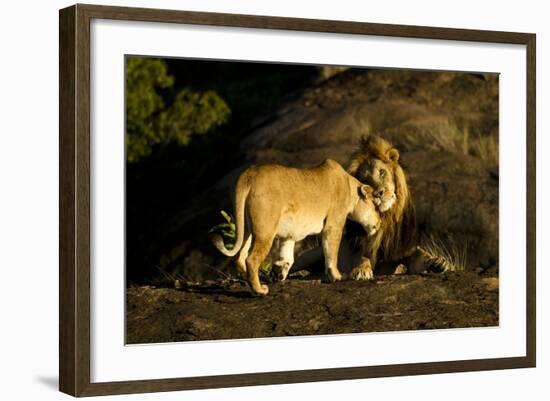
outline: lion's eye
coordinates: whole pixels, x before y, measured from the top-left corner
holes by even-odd
[[[386,170],[382,169],[380,169],[379,172],[380,177],[384,177],[386,174]]]

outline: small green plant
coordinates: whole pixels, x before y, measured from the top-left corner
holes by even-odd
[[[223,217],[224,221],[214,226],[209,230],[209,234],[214,233],[220,234],[222,237],[225,245],[227,249],[233,249],[236,239],[236,228],[235,223],[233,218],[230,214],[223,210],[221,210],[220,213]],[[265,259],[260,265],[260,273],[266,276],[270,276],[272,265],[269,259]]]
[[[223,210],[221,210],[220,213],[224,219],[224,222],[221,223],[214,226],[209,230],[209,234],[213,233],[217,233],[221,235],[224,241],[224,243],[227,249],[233,249],[236,239],[236,227],[233,219],[231,215]]]
[[[272,268],[272,266],[271,262],[267,259],[260,264],[260,268],[259,269],[261,273],[267,276],[269,276],[271,272]]]

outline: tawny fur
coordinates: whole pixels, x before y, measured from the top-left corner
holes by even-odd
[[[210,238],[219,251],[228,256],[237,256],[237,267],[247,278],[253,292],[260,295],[267,295],[268,287],[260,283],[258,272],[259,266],[270,250],[275,236],[287,244],[283,247],[280,264],[284,267],[284,280],[293,262],[294,243],[314,234],[321,234],[325,259],[325,272],[331,281],[341,280],[341,275],[337,265],[339,248],[345,223],[348,218],[360,224],[367,235],[373,235],[379,229],[380,217],[375,206],[371,187],[360,182],[348,173],[335,161],[328,160],[316,167],[304,169],[291,168],[277,165],[253,166],[244,171],[239,177],[235,192],[236,242],[232,250],[227,250],[220,235],[215,235]]]
[[[381,160],[392,173],[395,190],[396,200],[392,207],[387,211],[380,213],[381,219],[381,227],[374,236],[366,236],[359,231],[352,229],[347,230],[346,235],[347,240],[370,261],[371,268],[374,269],[378,259],[382,258],[386,261],[398,260],[409,250],[414,239],[416,226],[415,209],[404,171],[399,163],[399,153],[389,142],[375,135],[367,135],[361,141],[358,149],[352,156],[347,171],[361,180],[357,173],[363,168],[367,170],[374,159]],[[375,192],[381,188],[373,187]]]

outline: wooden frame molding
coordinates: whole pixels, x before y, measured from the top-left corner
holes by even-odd
[[[59,386],[61,391],[74,396],[86,396],[242,386],[367,378],[532,367],[536,365],[536,268],[535,264],[536,244],[536,158],[535,154],[536,142],[535,124],[536,118],[536,38],[535,34],[335,21],[163,10],[87,5],[76,5],[59,11],[60,40],[60,103],[59,108],[60,130],[60,191],[59,195],[60,223],[59,352]],[[344,368],[339,368],[185,378],[90,383],[90,53],[90,22],[92,18],[252,28],[256,28],[416,38],[517,44],[526,46],[527,84],[527,253],[526,266],[527,292],[526,357],[520,357]]]

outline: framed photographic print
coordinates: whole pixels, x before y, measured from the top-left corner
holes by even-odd
[[[535,34],[83,5],[60,10],[60,391],[76,396],[164,391],[530,367],[535,367]]]

